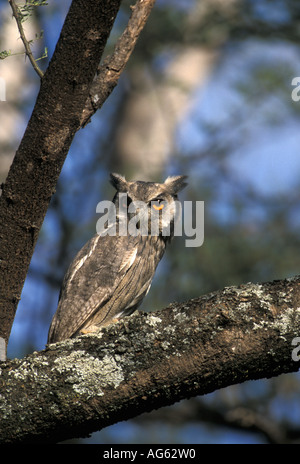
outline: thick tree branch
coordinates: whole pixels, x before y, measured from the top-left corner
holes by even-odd
[[[89,99],[88,97],[85,107],[82,113],[80,124],[83,127],[88,123],[93,115],[103,104],[117,84],[120,76],[124,69],[131,55],[140,34],[143,29],[155,3],[155,0],[137,0],[136,4],[132,7],[132,14],[126,28],[116,44],[113,54],[107,57],[99,68],[90,91]]]
[[[52,442],[83,435],[117,422],[188,397],[205,394],[214,390],[251,379],[267,378],[299,369],[299,361],[291,354],[295,348],[293,340],[300,335],[300,276],[293,279],[232,287],[180,304],[174,304],[163,310],[149,314],[136,313],[102,330],[98,335],[92,334],[48,346],[44,351],[34,353],[21,360],[13,360],[0,364],[0,442]]]

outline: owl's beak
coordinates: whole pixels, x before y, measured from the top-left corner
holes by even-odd
[[[163,204],[159,206],[155,206],[157,205],[153,204],[153,208],[156,210],[162,210],[164,206],[164,204]]]

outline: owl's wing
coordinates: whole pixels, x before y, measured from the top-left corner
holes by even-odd
[[[96,235],[80,250],[71,264],[64,278],[62,286],[57,310],[54,316],[49,330],[48,343],[55,342],[73,336],[92,315],[97,310],[108,301],[121,280],[131,266],[136,256],[137,248],[138,238],[130,235],[110,237],[109,235],[103,236]]]

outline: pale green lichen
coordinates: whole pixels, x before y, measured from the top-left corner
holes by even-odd
[[[83,394],[88,397],[99,396],[103,396],[104,394],[103,390],[112,386],[116,389],[124,379],[123,371],[120,365],[116,361],[113,356],[105,355],[102,359],[92,356],[81,350],[77,350],[67,355],[59,357],[54,361],[54,367],[51,369],[65,375],[65,384],[71,384],[74,391],[78,394]]]
[[[264,320],[263,320],[259,323],[253,322],[253,326],[252,329],[253,331],[258,330],[260,330],[265,329],[263,330],[268,331],[270,329],[270,325],[268,321]]]
[[[9,372],[8,375],[13,377],[17,380],[23,380],[25,381],[28,377],[34,380],[39,379],[40,383],[43,379],[43,377],[39,367],[44,366],[48,366],[48,362],[46,357],[44,356],[35,357],[35,353],[34,353],[26,358],[21,363],[18,367],[18,369],[14,369]],[[44,379],[48,380],[47,374]]]
[[[282,340],[287,341],[287,336],[292,330],[292,329],[295,325],[295,318],[299,319],[298,320],[298,325],[299,323],[300,315],[298,309],[291,308],[287,308],[280,315],[275,322],[275,327],[280,330],[280,334],[279,338],[284,339]]]
[[[255,285],[257,286],[253,286],[253,294],[254,294],[259,298],[261,307],[265,309],[269,310],[271,306],[273,303],[273,296],[268,293],[267,293],[265,288],[261,285]]]
[[[174,319],[180,323],[186,323],[186,322],[189,318],[187,314],[183,311],[179,311],[174,315]],[[185,309],[189,309],[188,306],[187,308],[183,308]]]
[[[162,319],[158,317],[152,315],[148,315],[147,319],[146,320],[147,324],[154,327],[158,324],[162,322]]]
[[[170,348],[170,343],[167,341],[163,341],[161,344],[162,349],[164,350],[168,350],[169,346]]]

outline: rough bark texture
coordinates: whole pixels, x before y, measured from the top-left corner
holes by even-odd
[[[204,394],[229,385],[243,382],[247,380],[269,377],[299,370],[299,361],[293,361],[294,338],[300,336],[300,277],[291,279],[262,284],[248,284],[237,287],[229,287],[222,290],[184,303],[174,304],[163,310],[149,314],[136,313],[104,329],[98,334],[92,334],[48,346],[44,351],[34,353],[21,360],[12,360],[0,364],[0,443],[51,442],[84,435],[114,423],[191,396]]]

